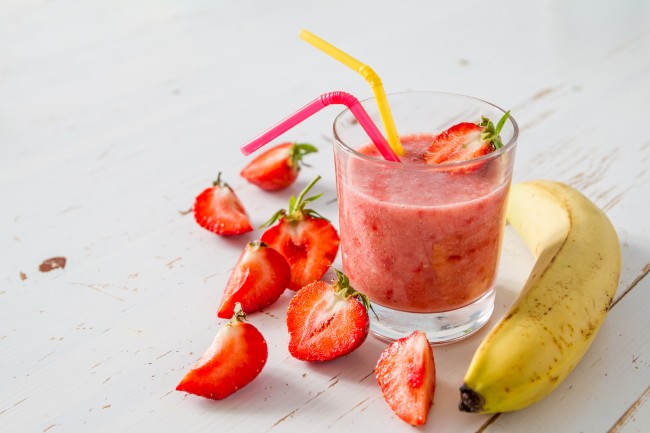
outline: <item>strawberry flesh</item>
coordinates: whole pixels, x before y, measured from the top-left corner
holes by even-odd
[[[267,191],[274,191],[284,189],[293,183],[297,177],[299,170],[299,165],[291,159],[291,154],[294,143],[288,142],[277,145],[256,157],[247,165],[243,169],[239,174],[250,182]]]
[[[340,240],[337,231],[328,220],[304,214],[301,219],[292,221],[284,217],[280,219],[276,225],[269,228],[262,234],[261,240],[279,252],[285,257],[291,268],[291,277],[288,288],[295,291],[301,289],[304,285],[320,279],[334,260],[337,254]]]
[[[279,252],[285,257],[291,268],[291,278],[288,288],[297,291],[307,284],[320,279],[334,260],[337,254],[340,241],[339,235],[333,225],[314,210],[305,208],[307,204],[318,199],[322,194],[306,198],[304,197],[320,178],[318,175],[300,194],[297,198],[292,195],[288,210],[280,209],[263,227],[270,227],[261,235],[261,240]]]
[[[377,379],[385,399],[396,414],[403,420],[412,425],[423,425],[426,421],[433,399],[436,381],[433,352],[424,332],[416,331],[410,335],[394,342],[382,353],[375,369]]]
[[[296,180],[302,164],[302,158],[307,154],[319,151],[315,146],[305,143],[295,143],[287,142],[275,146],[261,154],[250,162],[241,172],[241,176],[264,190],[275,191],[283,189],[289,186]]]
[[[289,350],[292,356],[298,359],[306,361],[326,361],[346,355],[358,348],[365,340],[369,331],[369,319],[367,309],[361,301],[354,296],[345,297],[335,292],[335,287],[322,281],[317,281],[303,287],[292,299],[287,310],[287,325],[290,335]]]
[[[281,295],[289,284],[290,276],[290,268],[284,256],[264,243],[259,241],[249,243],[240,256],[232,272],[225,289],[217,315],[222,318],[228,318],[232,316],[237,302],[241,304],[243,310],[249,313],[256,312],[274,303]]]
[[[200,226],[219,235],[227,236],[245,233],[253,230],[243,206],[233,191],[227,184],[223,183],[218,179],[213,187],[207,188],[196,197],[193,209],[195,219]]]
[[[464,122],[453,126],[436,136],[434,140],[425,153],[424,158],[426,163],[433,164],[466,161],[471,160],[487,154],[492,151],[493,145],[481,138],[484,128],[474,123]]]
[[[261,333],[252,325],[236,317],[244,314],[239,311],[231,321],[220,329],[209,348],[179,383],[175,390],[186,392],[211,399],[223,399],[245,386],[258,376],[265,364],[268,356],[268,350],[266,342]]]

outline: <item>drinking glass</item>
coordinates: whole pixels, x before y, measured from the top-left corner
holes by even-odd
[[[467,337],[486,323],[493,311],[496,275],[502,243],[507,196],[511,181],[518,131],[516,121],[509,116],[500,134],[504,146],[471,161],[434,164],[424,163],[423,155],[437,134],[460,122],[480,122],[483,115],[496,124],[505,111],[486,101],[466,96],[437,92],[406,92],[387,96],[405,154],[399,163],[383,160],[350,111],[346,110],[336,117],[333,125],[342,263],[353,287],[369,296],[376,314],[371,313],[371,331],[382,339],[393,340],[406,336],[415,330],[425,331],[431,344],[447,343]],[[361,102],[376,124],[381,122],[374,98]]]

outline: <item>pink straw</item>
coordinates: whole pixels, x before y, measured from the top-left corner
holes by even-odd
[[[262,134],[241,147],[241,151],[245,156],[250,154],[285,132],[308,118],[325,107],[334,104],[341,104],[348,107],[381,154],[386,160],[400,162],[399,158],[394,152],[384,137],[373,122],[366,111],[360,103],[357,98],[348,93],[340,91],[324,93]]]

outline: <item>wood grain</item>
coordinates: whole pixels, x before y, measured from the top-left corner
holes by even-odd
[[[235,239],[218,238],[197,226],[190,211],[194,198],[221,170],[248,210],[254,226],[259,226],[318,174],[323,177],[315,191],[324,193],[317,210],[337,223],[337,206],[330,126],[338,110],[330,107],[279,138],[314,143],[321,151],[306,158],[309,165],[288,191],[265,195],[238,176],[246,161],[237,147],[325,91],[346,90],[362,100],[372,94],[364,80],[298,39],[298,30],[307,28],[369,63],[381,77],[387,91],[442,90],[476,96],[511,109],[521,128],[514,181],[538,178],[561,180],[578,188],[607,212],[619,234],[624,259],[619,289],[603,327],[590,350],[566,382],[543,401],[519,412],[492,416],[459,413],[458,388],[471,357],[486,329],[461,343],[435,348],[438,387],[425,432],[643,431],[648,424],[648,387],[650,383],[650,323],[644,307],[650,303],[650,228],[650,127],[650,15],[646,2],[609,0],[564,2],[496,0],[385,2],[253,2],[76,1],[4,0],[0,6],[0,365],[0,431],[63,432],[220,431],[322,432],[327,431],[413,431],[389,410],[374,379],[374,364],[386,344],[372,337],[349,357],[322,364],[303,363],[289,356],[284,316],[291,294],[286,292],[275,305],[249,318],[270,343],[268,364],[256,380],[224,401],[212,402],[174,391],[176,384],[208,346],[222,322],[214,313],[231,269],[245,244],[261,235],[259,230]],[[493,325],[516,297],[533,264],[532,257],[509,227],[504,240]],[[66,266],[40,273],[39,265],[52,257],[66,257]]]

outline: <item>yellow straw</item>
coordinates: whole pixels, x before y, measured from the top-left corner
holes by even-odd
[[[380,77],[373,71],[371,67],[363,63],[322,39],[307,30],[303,29],[299,34],[301,38],[312,45],[360,74],[369,84],[374,94],[385,131],[387,135],[387,141],[395,153],[399,156],[403,155],[404,151],[400,142],[384,89]]]

